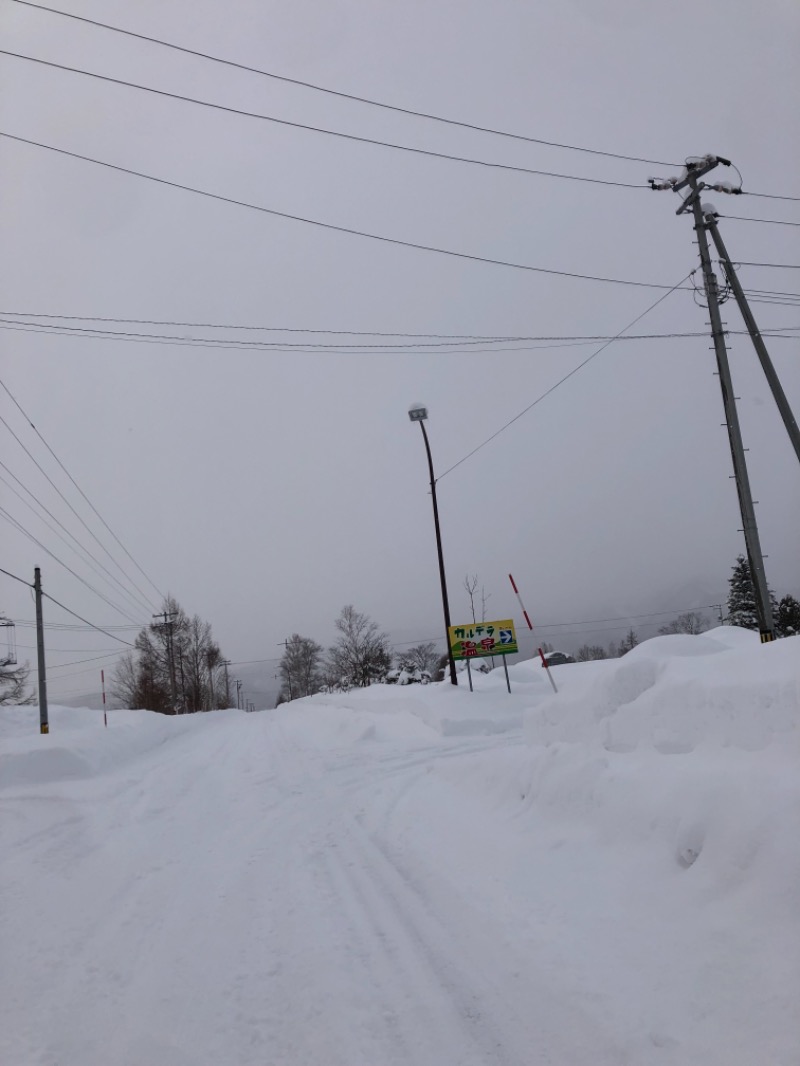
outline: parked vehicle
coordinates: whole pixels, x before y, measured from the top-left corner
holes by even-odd
[[[576,660],[571,656],[565,653],[558,651],[554,651],[545,653],[544,660],[542,664],[542,668],[571,663],[575,663]]]

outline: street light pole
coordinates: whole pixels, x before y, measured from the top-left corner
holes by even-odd
[[[438,560],[448,656],[450,680],[453,685],[458,685],[457,676],[449,636],[449,631],[451,623],[439,519],[436,489],[436,481],[429,442],[425,424],[427,417],[427,408],[417,404],[409,410],[409,417],[411,421],[415,421],[420,424],[425,446],[428,461]]]

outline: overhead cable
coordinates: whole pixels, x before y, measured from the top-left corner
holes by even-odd
[[[118,657],[122,653],[115,651],[106,654],[78,660],[71,662],[59,664],[48,669],[48,677],[57,672],[68,667],[88,662],[94,662],[103,660],[114,657]],[[89,671],[78,671],[73,674],[63,676],[72,676]]]
[[[516,415],[468,453],[447,469],[435,480],[439,481],[457,468],[495,439],[507,429],[540,403],[568,380],[599,355],[629,329],[652,311],[683,284],[695,271],[691,271],[668,291],[661,296],[644,311],[624,327],[616,336],[605,343],[543,393]]]
[[[12,316],[11,321],[50,330],[62,329],[116,336],[177,339],[210,342],[211,338],[176,338],[171,334],[166,335],[109,331],[92,326],[71,327],[59,325],[61,321],[116,323],[217,330],[238,330],[250,332],[285,333],[317,335],[340,335],[366,337],[411,337],[425,339],[413,344],[404,343],[358,344],[333,343],[311,346],[323,348],[381,348],[396,349],[426,347],[453,347],[463,344],[484,343],[495,344],[524,341],[574,341],[589,342],[609,339],[609,335],[602,334],[580,335],[544,335],[407,333],[380,331],[335,330],[315,328],[265,326],[236,323],[219,323],[125,318],[91,315],[65,315],[49,313],[0,310],[0,324],[11,324],[1,316]],[[697,332],[684,332],[626,335],[619,340],[664,339],[704,336],[708,333]],[[278,351],[309,347],[309,342],[299,342],[288,345],[283,341],[264,341],[246,342],[234,337],[230,339],[236,343],[275,347]],[[27,319],[53,319],[57,322],[23,322]],[[766,292],[777,296],[770,290],[746,290],[750,293]],[[426,343],[430,339],[444,341],[437,345]]]
[[[10,525],[29,539],[56,562],[65,569],[82,584],[120,614],[133,623],[133,616],[123,608],[107,597],[60,558],[4,508],[0,506],[0,514]]]
[[[286,351],[303,350],[337,351],[341,349],[373,351],[387,350],[391,353],[402,350],[458,348],[459,352],[467,352],[478,345],[507,343],[506,339],[500,340],[460,340],[390,344],[381,342],[348,344],[311,342],[257,341],[228,338],[227,343],[246,348]],[[33,322],[0,318],[0,324],[29,326],[45,331],[57,331],[79,335],[96,334],[104,337],[178,341],[215,346],[217,342],[212,338],[108,330],[91,326],[77,327],[53,323]],[[509,338],[507,340],[554,341],[572,341],[589,342],[610,339],[607,335],[543,335],[527,337]],[[636,335],[626,339],[657,339],[706,336],[702,331]],[[503,348],[495,350],[519,350]]]
[[[74,617],[78,618],[82,622],[90,628],[96,630],[113,639],[129,647],[135,648],[136,645],[117,636],[108,630],[94,624],[61,603],[44,590],[41,594],[46,597],[62,609]]]
[[[122,333],[91,328],[79,329],[53,324],[22,322],[18,323],[0,319],[0,330],[28,332],[49,336],[61,336],[84,340],[111,340],[117,342],[151,344],[204,349],[255,352],[336,356],[399,355],[436,355],[440,357],[451,355],[480,355],[500,353],[556,350],[586,346],[605,340],[636,342],[655,340],[695,339],[707,336],[703,331],[638,334],[620,337],[613,335],[567,335],[531,338],[542,343],[484,348],[458,347],[459,342],[452,342],[446,346],[401,345],[395,346],[349,346],[325,345],[284,347],[278,342],[243,341],[236,338],[179,337],[133,332]],[[800,327],[788,326],[761,329],[763,336],[777,336],[779,332]],[[725,334],[734,335],[748,332],[743,330],[726,330]]]
[[[0,421],[8,430],[26,454],[67,506],[122,573],[130,583],[140,591],[135,584],[127,575],[120,565],[103,544],[55,483],[1,414]],[[0,384],[8,391],[5,385],[0,380]]]
[[[741,194],[762,198],[785,201],[800,202],[800,197],[794,196],[761,193],[743,189]]]
[[[256,211],[268,215],[313,226],[327,230],[398,246],[464,260],[535,273],[625,286],[672,291],[668,285],[628,279],[611,278],[540,267],[470,254],[377,234],[285,212],[214,193],[121,166],[5,132],[0,130],[0,136],[21,143],[36,147],[85,162],[209,199]]]
[[[85,548],[63,523],[44,505],[4,463],[0,459],[0,466],[34,501],[40,509],[50,516],[53,520],[74,542],[77,548],[68,542],[61,532],[40,515],[12,484],[0,475],[0,483],[4,484],[34,515],[72,551],[78,554],[78,549],[87,557],[82,562],[88,561],[88,565],[101,579],[106,580],[100,570],[105,572],[109,580],[114,582],[129,604],[137,611],[150,609],[147,605],[137,600],[97,558]]]
[[[767,224],[772,224],[796,227],[800,226],[800,222],[794,222],[782,220],[753,218],[752,217],[734,216],[726,214],[721,214],[717,217],[740,221]]]
[[[9,577],[31,588],[35,588],[33,584],[24,580],[24,579],[0,567],[0,572]]]
[[[34,424],[15,396],[11,392],[6,384],[0,378],[0,384],[55,461],[114,540],[137,569],[146,579],[162,600],[164,596],[105,520],[47,441]],[[125,572],[93,533],[91,535],[98,541],[129,583],[136,589],[146,602],[153,606],[152,601]]]
[[[610,158],[670,167],[681,166],[675,163],[653,160],[625,154],[551,141],[448,118],[438,115],[390,104],[370,98],[333,89],[306,81],[281,75],[143,34],[27,0],[12,0],[20,5],[54,14],[196,57],[219,64],[343,99],[426,120],[518,141]]]
[[[211,323],[183,321],[143,319],[90,315],[86,316],[51,314],[32,312],[0,311],[0,315],[13,315],[28,318],[46,318],[70,321],[90,321],[123,324],[150,325],[210,329],[230,329],[271,332],[357,336],[407,337],[460,340],[492,341],[534,339],[527,336],[420,333],[406,333],[362,330],[358,331],[311,328],[249,325],[237,323]]]
[[[800,269],[800,264],[782,264],[759,262],[750,262],[737,260],[734,266],[744,266],[764,268],[789,269]]]
[[[269,122],[274,124],[351,141],[448,161],[535,176],[649,191],[650,187],[645,182],[630,183],[544,170],[478,159],[396,143],[297,122],[258,112],[254,112],[188,96],[62,64],[6,50],[0,48],[0,54],[92,78],[109,83],[138,90],[162,97],[246,118]]]

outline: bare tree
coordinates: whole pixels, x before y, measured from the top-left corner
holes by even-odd
[[[0,614],[0,622],[4,623],[3,628],[9,637],[7,653],[0,653],[0,706],[17,705],[26,705],[34,702],[33,694],[26,692],[26,686],[28,682],[29,670],[27,664],[17,665],[14,635],[14,624],[8,620],[5,615]]]
[[[173,597],[166,597],[161,615],[166,614],[166,621],[153,623],[139,633],[134,642],[134,652],[120,659],[112,683],[112,693],[117,703],[127,707],[144,708],[166,714],[195,712],[228,705],[224,680],[221,675],[222,653],[213,639],[210,624],[195,616],[190,619]]]
[[[581,647],[576,654],[576,658],[578,662],[601,660],[607,658],[607,651],[601,646],[597,645],[591,646],[587,644]]]
[[[436,650],[435,642],[428,642],[412,647],[397,657],[400,669],[412,673],[427,674],[432,680],[436,674],[440,657]]]
[[[639,641],[638,636],[635,630],[631,628],[621,642],[619,648],[619,658],[626,654],[638,645]]]
[[[311,695],[319,691],[322,687],[321,665],[322,647],[312,639],[295,633],[286,644],[286,649],[280,663],[279,670],[282,682],[281,693],[285,700],[291,700]]]
[[[468,595],[473,623],[482,622],[486,621],[486,607],[489,597],[485,592],[485,587],[481,585],[480,592],[480,619],[477,617],[478,613],[476,610],[476,595],[479,583],[479,579],[477,574],[472,575],[466,574],[463,585]]]
[[[682,614],[672,621],[658,630],[661,635],[680,634],[685,634],[696,635],[708,630],[709,625],[708,619],[703,615],[693,611]]]
[[[122,708],[137,709],[138,688],[137,665],[133,653],[127,651],[118,661],[111,682],[111,696],[117,707]]]
[[[388,638],[368,616],[358,611],[351,605],[346,605],[334,624],[341,635],[329,650],[326,674],[326,684],[345,688],[364,687],[384,679],[391,665],[391,655],[388,644]]]
[[[33,694],[26,691],[29,673],[27,665],[18,665],[9,657],[5,657],[0,660],[0,706],[19,705],[25,705],[34,702]]]
[[[468,596],[469,600],[473,623],[477,622],[475,606],[475,597],[478,584],[478,576],[466,574],[463,584]]]

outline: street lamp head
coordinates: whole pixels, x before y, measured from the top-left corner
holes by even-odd
[[[408,411],[409,417],[412,422],[426,420],[428,416],[427,408],[423,405],[419,404],[413,404]]]

